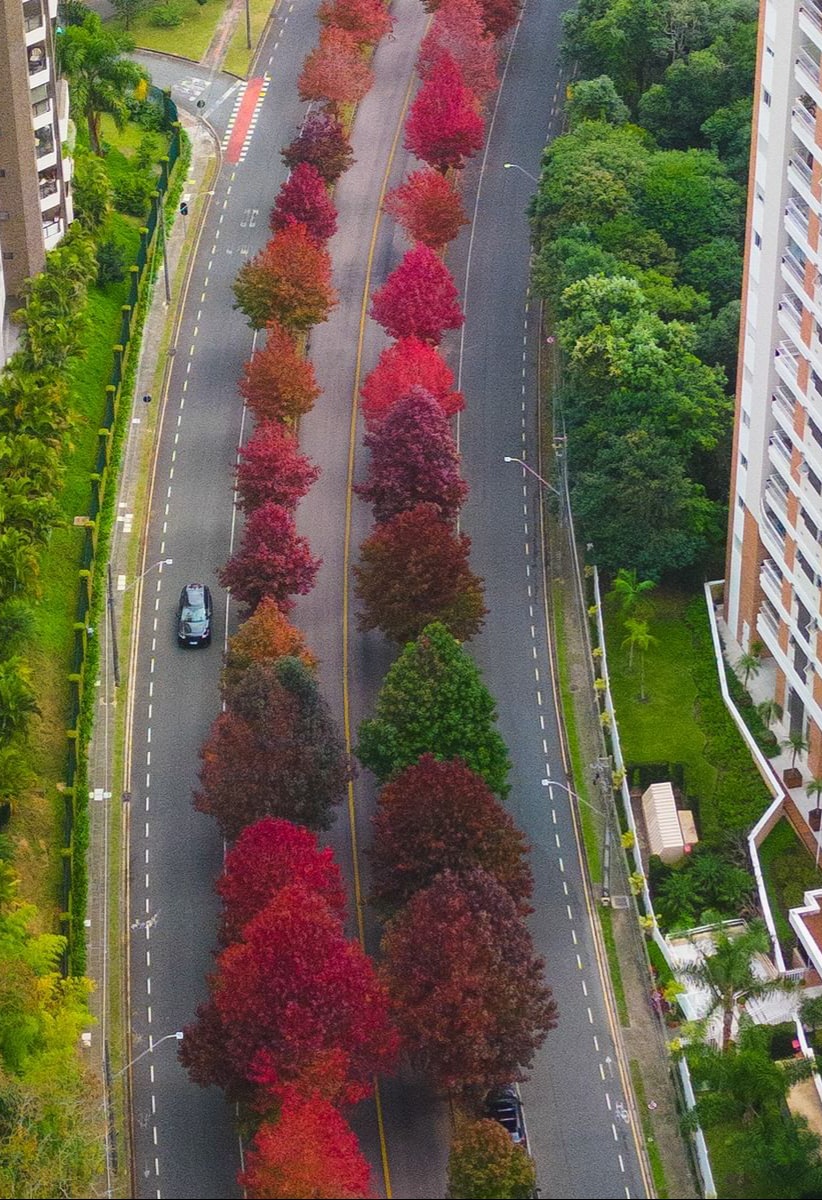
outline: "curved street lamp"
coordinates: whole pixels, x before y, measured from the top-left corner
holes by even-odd
[[[126,1072],[141,1059],[147,1055],[154,1052],[155,1049],[164,1042],[171,1039],[182,1040],[184,1036],[183,1031],[176,1031],[165,1035],[155,1042],[150,1039],[150,1045],[111,1077],[112,1082]]]
[[[507,455],[503,457],[503,461],[507,463],[515,462],[521,465],[524,470],[528,472],[538,480],[542,485],[561,499],[561,493],[551,484],[525,462],[522,458]]]
[[[503,165],[504,169],[515,169],[519,171],[532,181],[537,184],[540,182],[538,178],[526,170],[518,164],[509,162],[505,162]]]

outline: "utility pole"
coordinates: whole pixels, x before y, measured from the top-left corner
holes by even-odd
[[[247,37],[247,47],[250,51],[252,47],[250,13],[250,0],[245,0],[246,33]]]

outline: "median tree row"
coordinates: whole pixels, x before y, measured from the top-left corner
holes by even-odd
[[[361,386],[369,468],[356,493],[373,508],[374,528],[362,544],[354,574],[361,629],[377,629],[402,649],[383,683],[372,718],[360,725],[357,756],[380,783],[370,854],[373,873],[372,901],[384,923],[381,968],[407,1058],[435,1089],[456,1103],[457,1120],[448,1180],[454,1197],[533,1195],[534,1163],[501,1126],[482,1117],[488,1091],[525,1078],[535,1052],[556,1022],[556,1008],[525,922],[533,885],[526,842],[504,806],[510,762],[496,727],[496,707],[463,643],[480,631],[485,615],[483,583],[470,569],[470,539],[458,530],[459,513],[467,495],[450,419],[465,406],[439,348],[444,336],[464,324],[458,291],[441,255],[467,220],[459,193],[459,172],[484,143],[483,106],[496,87],[497,40],[518,18],[517,4],[446,0],[426,6],[435,13],[417,58],[420,86],[406,122],[405,145],[423,163],[386,197],[384,206],[413,244],[372,298],[371,315],[393,339]]]
[[[273,202],[268,243],[237,274],[234,288],[237,305],[266,340],[244,367],[238,387],[255,421],[254,433],[240,452],[234,490],[245,520],[238,549],[220,573],[220,581],[245,608],[245,618],[228,646],[222,681],[223,708],[201,749],[202,768],[194,806],[213,816],[231,848],[217,890],[223,901],[215,968],[208,980],[208,997],[185,1032],[179,1056],[198,1085],[217,1085],[242,1106],[244,1131],[250,1139],[239,1183],[251,1197],[368,1197],[370,1169],[344,1116],[349,1107],[372,1094],[375,1075],[392,1071],[400,1046],[385,987],[358,942],[344,936],[345,891],[330,850],[318,848],[317,833],[329,830],[353,772],[343,739],[317,684],[315,660],[302,633],[287,619],[295,596],[310,592],[321,564],[295,526],[295,509],[320,473],[298,447],[299,422],[321,395],[305,346],[310,327],[325,320],[336,303],[327,242],[338,226],[332,187],[354,160],[347,135],[355,106],[371,85],[370,53],[393,23],[382,0],[326,0],[319,10],[320,40],[305,62],[299,82],[300,97],[318,105],[282,154],[290,173]]]

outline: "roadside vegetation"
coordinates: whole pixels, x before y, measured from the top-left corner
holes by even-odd
[[[567,132],[547,147],[531,214],[535,239],[534,288],[545,299],[562,357],[562,378],[555,406],[556,431],[567,435],[565,465],[578,532],[611,589],[604,611],[610,680],[633,802],[652,781],[672,780],[680,808],[693,810],[700,840],[693,852],[673,867],[651,857],[646,872],[660,926],[669,932],[722,918],[757,918],[757,900],[746,835],[771,798],[721,699],[701,580],[720,574],[727,518],[732,405],[739,331],[743,225],[749,153],[758,6],[751,0],[708,0],[697,9],[671,0],[582,0],[565,17],[564,55],[577,69],[567,100]],[[785,1107],[791,1077],[808,1064],[778,1063],[767,1031],[743,1026],[732,1043],[726,1010],[726,1038],[718,1051],[704,1044],[695,1030],[686,1054],[697,1086],[696,1117],[706,1131],[721,1196],[798,1196],[819,1188],[820,1140]],[[817,872],[787,822],[781,822],[762,846],[763,867],[783,946],[793,943],[784,912]],[[726,670],[729,688],[764,754],[776,752],[773,706],[753,707],[746,686],[760,666],[755,651]],[[719,936],[703,968],[715,974],[733,958],[740,993],[755,994],[742,943]],[[658,952],[659,993],[674,1002],[677,987]],[[748,1071],[758,1079],[743,1097]],[[794,1164],[789,1171],[773,1171],[776,1162]]]
[[[96,15],[76,12],[82,22],[67,26],[58,44],[62,68],[71,85],[72,114],[78,130],[73,152],[75,221],[58,247],[48,254],[44,272],[28,282],[20,312],[21,345],[0,376],[0,422],[5,450],[2,474],[3,506],[2,664],[3,714],[0,751],[0,953],[4,1016],[0,1022],[0,1088],[4,1116],[0,1128],[0,1190],[5,1195],[84,1195],[102,1168],[105,1109],[97,1078],[86,1068],[80,1035],[92,1023],[87,1004],[92,984],[82,977],[84,952],[86,809],[84,796],[75,806],[72,834],[72,913],[61,913],[66,801],[60,790],[66,775],[66,730],[70,723],[68,679],[72,666],[82,530],[74,527],[74,517],[86,513],[112,365],[142,222],[156,178],[154,163],[168,144],[154,105],[146,102],[142,72],[119,56],[126,44],[103,33]]]

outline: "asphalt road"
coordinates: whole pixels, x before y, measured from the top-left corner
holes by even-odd
[[[487,623],[471,649],[499,706],[499,728],[510,750],[513,766],[508,807],[531,842],[535,884],[532,932],[559,1007],[559,1023],[537,1056],[530,1079],[522,1088],[530,1138],[543,1197],[645,1196],[607,1017],[576,842],[560,747],[552,664],[549,657],[539,533],[538,483],[515,464],[504,464],[503,456],[519,456],[537,468],[537,362],[540,336],[538,303],[528,298],[529,232],[524,210],[534,185],[521,170],[503,168],[508,161],[537,176],[543,144],[559,131],[565,85],[559,70],[560,14],[569,4],[527,1],[482,161],[466,170],[466,201],[475,206],[473,226],[465,230],[447,256],[463,296],[466,320],[461,336],[450,343],[467,403],[459,428],[465,476],[471,487],[461,526],[472,537],[472,568],[486,579]]]
[[[223,164],[194,265],[164,413],[145,554],[146,565],[168,556],[174,565],[145,577],[136,679],[130,835],[131,903],[131,1008],[133,1041],[136,1051],[189,1023],[203,997],[215,941],[217,906],[211,887],[221,868],[223,848],[213,822],[192,809],[199,748],[219,707],[219,681],[227,599],[216,584],[216,570],[229,558],[234,511],[231,487],[243,409],[235,385],[251,349],[251,334],[242,315],[232,310],[231,284],[241,263],[266,241],[268,209],[286,173],[278,154],[304,117],[295,86],[303,58],[316,40],[315,2],[283,3],[260,60],[271,80],[259,106],[259,124],[247,143],[244,162]],[[136,1194],[141,1197],[230,1197],[238,1194],[239,1145],[229,1110],[219,1090],[194,1087],[176,1060],[175,1042],[170,1040],[137,1063],[133,1069]],[[208,650],[183,652],[176,645],[174,610],[181,586],[193,580],[206,580],[215,592],[214,642]],[[211,114],[224,133],[235,104],[229,98]],[[189,84],[174,93],[184,103],[197,99]],[[197,71],[180,63],[179,79],[190,79]]]
[[[471,493],[463,524],[474,540],[473,568],[486,577],[490,617],[473,649],[500,706],[500,727],[515,760],[510,808],[533,842],[537,894],[533,930],[562,1014],[523,1092],[543,1196],[643,1196],[629,1131],[617,1114],[623,1098],[619,1089],[566,797],[540,781],[562,777],[535,538],[536,495],[502,454],[534,454],[536,323],[533,307],[525,329],[528,239],[523,211],[530,185],[521,173],[500,168],[509,159],[535,173],[559,79],[556,64],[560,3],[528,1],[495,117],[472,238],[463,235],[448,257],[459,284],[465,281],[470,248],[465,337],[447,348],[469,401],[459,429]],[[242,260],[266,241],[268,208],[285,174],[277,152],[304,115],[295,87],[302,59],[316,38],[313,3],[284,6],[260,60],[272,76],[242,162],[223,167],[195,263],[164,415],[145,561],[173,556],[173,566],[146,580],[139,644],[131,824],[132,1022],[137,1048],[183,1027],[204,995],[218,910],[211,890],[223,853],[214,825],[191,807],[200,747],[219,705],[218,685],[226,606],[214,575],[228,555],[234,529],[231,481],[243,415],[235,384],[252,344],[249,329],[232,307],[231,283]],[[390,221],[372,232],[383,177],[393,187],[411,164],[395,139],[417,43],[427,18],[416,0],[397,0],[397,38],[377,49],[375,87],[360,107],[354,138],[357,162],[336,190],[342,228],[331,244],[340,304],[330,321],[312,333],[311,352],[325,394],[302,424],[301,439],[324,473],[298,511],[299,523],[324,561],[316,589],[297,605],[295,616],[319,658],[322,685],[335,713],[343,713],[342,613],[346,491],[352,402],[363,290],[370,253],[372,291],[397,262],[406,245]],[[176,1062],[173,1039],[134,1067],[134,1123],[138,1196],[235,1196],[239,1149],[228,1108],[217,1091],[194,1088]],[[417,1081],[404,1077],[382,1084],[381,1100],[392,1192],[397,1197],[443,1196],[448,1115]],[[211,584],[218,604],[214,643],[209,651],[184,653],[175,644],[173,609],[182,584],[201,577]],[[348,682],[352,728],[369,711],[392,654],[378,636],[358,634],[350,622]],[[187,104],[205,94],[210,119],[222,136],[234,106],[226,80],[201,93],[182,67],[174,97]],[[374,1103],[360,1106],[352,1119],[382,1189],[382,1153]],[[374,789],[365,775],[356,785],[355,833],[361,847],[366,842]],[[331,839],[349,880],[354,873],[347,813],[341,813]],[[363,377],[386,342],[379,327],[367,320],[362,345]],[[352,557],[369,527],[368,510],[355,501],[351,524]],[[481,168],[475,163],[466,174],[466,202],[472,206]],[[377,930],[365,913],[367,943],[374,950]],[[365,469],[358,435],[354,478]]]

